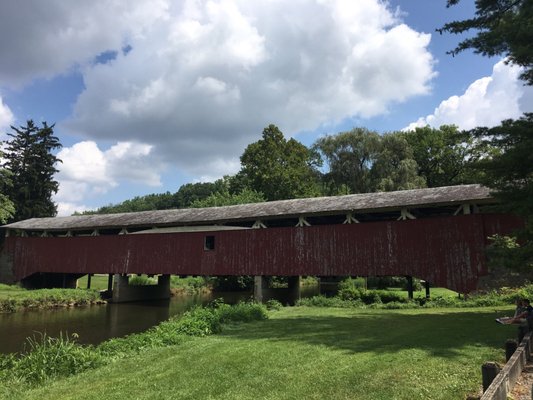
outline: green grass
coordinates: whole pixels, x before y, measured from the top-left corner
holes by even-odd
[[[194,293],[206,288],[210,287],[208,279],[201,277],[185,277],[181,278],[173,275],[171,278],[171,288],[180,291]],[[91,288],[98,290],[106,290],[108,286],[108,275],[104,274],[96,274],[91,277]],[[86,275],[79,279],[78,280],[78,288],[87,288],[87,275]],[[144,280],[147,278],[145,274],[139,277],[133,275],[130,279],[133,283],[135,279]],[[153,278],[153,283],[157,283],[157,278]]]
[[[108,286],[108,275],[106,274],[94,274],[91,278],[91,289],[100,290],[107,290]],[[81,288],[87,288],[87,282],[88,278],[87,275],[86,275],[79,279],[78,280],[78,287]]]
[[[14,312],[20,309],[37,308],[50,308],[68,306],[75,306],[92,304],[101,302],[99,292],[95,290],[65,289],[48,289],[28,290],[15,286],[1,285],[0,290],[0,312]]]
[[[17,399],[228,399],[373,399],[461,399],[468,393],[477,392],[481,383],[480,368],[483,362],[489,360],[503,361],[504,352],[502,348],[505,339],[516,336],[516,327],[504,326],[494,323],[494,317],[513,311],[510,307],[463,309],[374,310],[296,307],[274,312],[269,320],[227,327],[221,334],[202,338],[193,338],[179,345],[149,350],[94,370],[53,382],[47,386],[10,396]]]
[[[443,288],[430,288],[430,297],[458,297],[458,293],[449,289]],[[390,288],[386,290],[400,294],[407,299],[408,293],[406,290],[398,288]],[[414,297],[425,297],[425,289],[413,292]]]

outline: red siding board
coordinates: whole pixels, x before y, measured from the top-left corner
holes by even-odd
[[[327,225],[296,228],[277,228],[246,230],[85,237],[41,238],[10,237],[6,239],[6,249],[12,256],[16,278],[21,279],[37,272],[76,273],[131,273],[197,275],[288,275],[349,276],[411,275],[462,292],[474,290],[479,277],[487,274],[484,250],[487,234],[506,233],[520,224],[516,218],[495,214],[481,215],[477,214],[461,216],[402,221],[394,221],[344,225]],[[215,250],[204,250],[204,237],[215,236]]]

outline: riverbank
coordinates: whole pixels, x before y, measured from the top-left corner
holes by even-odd
[[[105,304],[105,301],[101,300],[99,291],[92,289],[45,289],[29,290],[13,285],[8,285],[0,284],[0,313],[6,313],[15,312],[24,309],[43,309],[63,307],[68,307],[83,306],[95,304]]]
[[[17,285],[10,285],[0,284],[0,313],[10,313],[23,310],[36,309],[47,309],[63,307],[72,307],[102,304],[106,304],[106,301],[101,299],[100,291],[107,289],[108,279],[107,275],[95,275],[91,277],[91,288],[86,288],[88,284],[86,276],[78,280],[78,289],[37,289],[31,290],[25,289]],[[195,294],[208,293],[212,291],[212,286],[207,278],[199,277],[186,277],[182,278],[175,276],[171,276],[171,296],[177,296],[188,294]],[[142,285],[155,284],[156,280],[144,276],[140,277],[135,276],[130,280],[135,284]]]
[[[461,309],[424,309],[402,310],[291,307],[272,312],[269,319],[243,324],[226,324],[221,333],[204,337],[191,337],[180,343],[154,347],[141,340],[122,339],[122,345],[103,345],[107,352],[115,354],[114,360],[107,364],[74,376],[47,381],[41,386],[26,390],[19,384],[14,392],[9,392],[13,399],[125,399],[196,399],[200,398],[231,399],[357,398],[362,400],[391,399],[439,399],[464,398],[466,394],[477,392],[481,383],[480,366],[486,360],[503,361],[501,347],[507,338],[514,337],[516,328],[493,323],[496,316],[511,312],[512,307],[501,307]],[[123,350],[111,352],[118,347]]]

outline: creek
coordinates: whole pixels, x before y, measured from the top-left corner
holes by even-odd
[[[78,342],[84,344],[97,344],[108,339],[144,331],[174,315],[182,314],[193,306],[206,304],[215,299],[222,298],[229,304],[234,304],[242,300],[247,300],[251,298],[251,292],[215,292],[198,294],[184,294],[172,297],[170,300],[98,305],[93,306],[23,311],[7,314],[0,314],[0,353],[7,353],[24,351],[27,337],[38,337],[44,333],[54,337],[76,334]],[[318,286],[302,286],[301,291],[302,297],[309,297],[318,294]],[[273,295],[284,304],[286,291],[282,289]]]

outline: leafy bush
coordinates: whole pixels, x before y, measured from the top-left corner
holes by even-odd
[[[320,296],[314,296],[309,298],[305,298],[299,299],[296,303],[297,306],[323,307],[337,307],[341,308],[358,307],[362,307],[365,305],[359,300],[344,300],[338,297],[327,297],[319,295]]]
[[[382,303],[388,303],[392,302],[403,303],[407,303],[408,301],[407,297],[406,296],[394,291],[381,290],[379,291],[375,291],[375,293],[380,296],[379,297]]]
[[[362,291],[360,289],[353,287],[344,287],[339,289],[338,296],[340,298],[343,300],[360,300]]]
[[[157,284],[157,279],[155,278],[151,278],[145,275],[136,275],[134,276],[130,276],[129,281],[128,279],[128,284],[134,286],[142,286],[153,285]]]
[[[209,288],[212,286],[212,282],[213,278],[198,276],[197,277],[189,276],[185,277],[171,276],[170,284],[172,289],[183,290],[190,293],[195,293],[205,288]]]
[[[281,302],[275,299],[271,299],[267,301],[266,301],[265,305],[268,310],[280,310],[283,306]]]
[[[17,309],[17,301],[14,299],[0,299],[0,313],[8,313],[15,312]]]
[[[252,290],[254,283],[254,276],[219,276],[213,279],[213,286],[214,290],[221,291],[239,291]]]
[[[181,344],[191,336],[207,336],[221,331],[222,323],[235,322],[248,322],[254,320],[267,319],[266,307],[256,303],[242,303],[232,306],[223,303],[220,298],[204,308],[196,307],[180,316],[173,317],[142,333],[134,334],[121,338],[111,339],[98,345],[98,350],[107,356],[113,358],[119,358],[132,352],[138,352],[150,348]]]
[[[268,318],[267,307],[262,304],[251,302],[240,302],[237,304],[232,306],[225,304],[219,305],[216,309],[219,318],[222,323],[235,322],[249,322],[257,320],[263,320]]]
[[[430,308],[443,307],[454,308],[499,306],[513,304],[517,299],[526,298],[533,300],[533,285],[529,284],[520,288],[502,288],[501,290],[482,293],[477,293],[467,296],[466,300],[456,297],[443,297],[439,296],[428,299],[424,297],[417,297],[413,300],[409,300],[405,295],[396,291],[382,290],[364,290],[357,288],[348,280],[343,282],[341,289],[336,297],[327,298],[322,296],[317,296],[307,299],[301,299],[296,305],[303,306],[328,307],[363,307],[393,309],[414,308],[421,307]]]
[[[205,336],[221,332],[221,321],[214,309],[198,307],[184,313],[176,322],[175,327],[176,333],[191,336]]]

